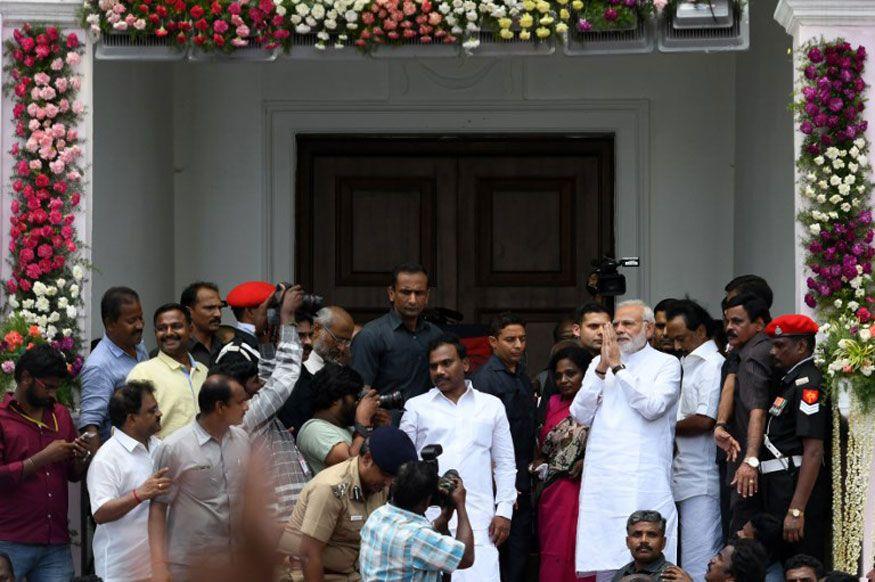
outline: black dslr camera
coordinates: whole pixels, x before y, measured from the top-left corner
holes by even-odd
[[[388,410],[402,410],[405,402],[404,398],[401,392],[396,390],[392,392],[378,396],[379,407]],[[369,389],[363,389],[358,396],[358,401],[368,395]]]
[[[455,479],[461,479],[458,471],[454,469],[449,469],[438,481],[436,488],[432,495],[432,503],[442,508],[454,508],[455,504],[451,497],[452,493],[456,487]],[[424,447],[420,454],[422,461],[427,462],[433,469],[436,476],[439,470],[437,458],[442,454],[442,447],[438,444],[429,444]]]

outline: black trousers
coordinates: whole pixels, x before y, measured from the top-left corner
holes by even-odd
[[[517,498],[518,506],[514,511],[509,536],[499,549],[500,569],[502,582],[525,582],[527,578],[527,563],[531,552],[534,528],[534,514],[531,499],[531,493],[520,493]]]
[[[830,557],[828,550],[829,533],[832,529],[831,514],[831,492],[829,476],[824,467],[820,472],[804,512],[804,537],[800,542],[793,544],[784,542],[779,550],[779,559],[784,560],[796,554],[802,553],[815,557],[826,565]],[[761,491],[765,510],[783,522],[790,507],[798,477],[798,470],[779,471],[761,476]]]

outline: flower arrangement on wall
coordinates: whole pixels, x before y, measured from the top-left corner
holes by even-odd
[[[798,127],[804,138],[797,164],[799,175],[799,192],[808,204],[798,217],[805,230],[806,265],[809,271],[805,302],[823,323],[815,359],[823,370],[836,405],[844,392],[849,395],[851,405],[847,440],[843,442],[839,428],[840,418],[837,406],[834,413],[833,450],[847,452],[833,456],[834,514],[834,566],[847,571],[856,571],[863,540],[863,512],[875,438],[875,337],[875,291],[872,278],[873,246],[869,144],[865,137],[867,122],[862,119],[866,87],[862,77],[867,54],[863,46],[855,48],[840,39],[833,41],[812,41],[801,49],[801,85],[795,105]]]
[[[79,317],[82,305],[82,292],[86,271],[78,258],[78,244],[74,224],[74,213],[81,202],[83,178],[79,163],[82,153],[78,127],[85,109],[77,97],[82,80],[76,69],[81,57],[82,46],[76,34],[62,35],[57,27],[23,25],[4,46],[9,65],[5,90],[13,95],[13,117],[16,140],[10,151],[14,161],[11,189],[13,194],[9,250],[12,274],[5,283],[7,314],[0,328],[0,393],[10,385],[17,359],[29,346],[48,341],[65,354],[73,378],[81,369]]]
[[[196,46],[199,50],[229,52],[246,47],[290,49],[292,35],[308,36],[317,49],[352,47],[365,51],[384,45],[421,44],[461,44],[467,53],[479,47],[483,32],[497,41],[547,41],[556,37],[564,38],[572,25],[582,31],[599,30],[626,30],[664,10],[672,10],[679,1],[699,2],[708,0],[228,0],[85,0],[83,14],[84,26],[95,34],[127,34],[134,37],[149,35],[164,38],[173,35],[180,47]],[[743,0],[732,0],[734,5],[741,6]]]

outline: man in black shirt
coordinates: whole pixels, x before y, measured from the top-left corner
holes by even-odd
[[[632,514],[627,521],[627,532],[626,543],[633,558],[632,562],[615,572],[611,582],[619,582],[626,576],[637,574],[645,574],[653,581],[660,580],[664,572],[674,565],[666,560],[663,551],[666,544],[665,530],[666,526],[666,521],[658,511],[642,510]]]
[[[428,274],[421,265],[409,263],[395,267],[387,292],[392,307],[387,314],[365,325],[355,337],[351,347],[352,360],[351,365],[362,377],[366,386],[376,389],[381,395],[399,390],[406,400],[426,392],[431,386],[428,368],[427,347],[431,341],[441,336],[441,330],[420,317],[428,304],[429,292]],[[396,415],[395,422],[400,421],[400,415]]]
[[[182,292],[180,302],[190,313],[192,325],[192,331],[189,341],[188,350],[193,358],[208,368],[223,346],[221,340],[216,336],[221,324],[223,303],[217,286],[210,282],[200,281],[189,284]]]
[[[760,460],[763,500],[766,511],[783,521],[784,546],[780,558],[785,559],[800,552],[824,561],[826,557],[828,528],[822,526],[829,518],[829,477],[824,444],[828,439],[831,420],[829,404],[822,377],[812,359],[818,325],[805,315],[784,315],[772,321],[765,330],[772,343],[771,352],[776,367],[784,373],[770,407]]]
[[[494,355],[472,376],[472,384],[475,389],[495,396],[502,400],[508,418],[515,451],[517,502],[508,539],[500,548],[501,577],[503,582],[515,582],[524,580],[527,560],[533,531],[533,516],[529,467],[533,459],[535,434],[535,402],[532,384],[522,364],[526,346],[526,330],[524,321],[518,316],[511,313],[502,313],[492,320],[489,341]]]

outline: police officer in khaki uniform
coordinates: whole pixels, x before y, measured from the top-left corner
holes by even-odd
[[[359,455],[322,471],[304,487],[279,543],[279,551],[291,557],[293,564],[281,579],[294,581],[324,580],[328,582],[351,582],[360,580],[358,565],[360,542],[360,530],[371,513],[386,502],[388,488],[401,464],[417,459],[415,447],[407,435],[395,427],[382,427],[373,431],[363,446]]]
[[[800,553],[811,555],[822,561],[826,558],[830,493],[826,454],[831,422],[830,407],[822,376],[812,360],[818,324],[804,315],[785,315],[772,320],[765,330],[772,343],[771,352],[776,368],[785,372],[780,384],[772,395],[773,400],[768,413],[764,444],[760,456],[761,487],[766,511],[784,521],[784,544],[781,559]]]

